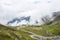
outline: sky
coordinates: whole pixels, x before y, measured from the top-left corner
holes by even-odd
[[[47,15],[51,16],[52,14],[52,12],[60,11],[60,0],[0,0],[0,23],[5,24],[10,20],[11,20],[16,17],[29,16],[33,17],[32,18],[31,22],[32,21],[34,21],[34,19],[38,19],[46,15]]]

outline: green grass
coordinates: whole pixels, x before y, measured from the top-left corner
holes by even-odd
[[[44,28],[44,26],[42,27],[46,30],[48,30],[48,32],[54,35],[60,35],[60,24],[56,25],[52,25],[50,26],[46,25]]]
[[[56,36],[56,35],[60,36],[60,25],[60,21],[56,21],[59,22],[59,24],[52,25],[48,25],[46,24],[39,27],[33,27],[31,26],[18,28],[20,29],[18,31],[17,28],[13,27],[9,27],[1,25],[0,26],[0,40],[15,40],[17,38],[19,40],[36,40],[38,39],[34,39],[29,36],[30,35],[32,34],[22,31],[24,30],[32,32],[38,35],[47,36]],[[48,38],[47,40],[49,40]]]
[[[59,24],[51,25],[49,25],[45,24],[39,27],[31,27],[33,26],[29,27],[20,28],[20,30],[26,30],[34,33],[39,35],[46,36],[52,36],[56,35],[60,36],[60,25],[60,21],[55,21],[59,23]]]
[[[44,36],[48,36],[50,34],[46,34],[45,30],[41,27],[26,27],[28,28],[23,28],[20,30],[24,30],[32,32],[36,34]]]
[[[52,25],[43,25],[42,28],[46,30],[48,30],[48,32],[54,35],[56,35],[60,36],[60,21],[55,21],[59,23],[58,24]]]
[[[0,40],[15,40],[17,38],[19,40],[36,40],[34,39],[29,36],[30,34],[25,32],[21,30],[17,30],[16,28],[4,26],[2,25],[0,25]]]

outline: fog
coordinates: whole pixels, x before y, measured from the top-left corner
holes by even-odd
[[[40,19],[45,16],[48,15],[50,16],[48,17],[51,17],[53,12],[55,12],[60,11],[60,0],[0,0],[0,23],[5,25],[6,23],[16,17],[29,16],[31,16],[31,23],[35,24],[34,23],[34,20],[37,20],[35,19],[40,20],[40,24],[41,22],[41,20]]]

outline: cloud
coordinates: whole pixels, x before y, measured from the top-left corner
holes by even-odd
[[[10,20],[16,17],[20,16],[24,16],[24,15],[28,16],[28,15],[32,16],[33,20],[34,19],[45,16],[46,15],[51,15],[51,12],[58,11],[60,11],[60,0],[0,0],[0,20],[5,20],[3,19],[8,20]],[[4,23],[4,22],[3,21],[3,23]]]

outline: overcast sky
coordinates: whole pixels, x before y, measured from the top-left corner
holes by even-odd
[[[34,19],[42,17],[46,15],[51,15],[51,13],[56,11],[60,11],[60,0],[0,0],[0,22],[4,24],[6,21],[6,20],[10,20],[16,17],[23,16],[32,16],[33,18]]]

